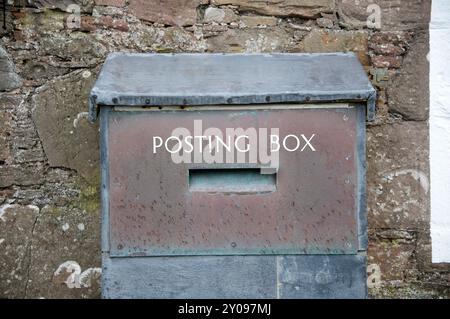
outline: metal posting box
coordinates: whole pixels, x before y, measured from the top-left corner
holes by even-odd
[[[103,297],[115,298],[365,298],[366,294],[367,219],[365,209],[365,120],[374,118],[375,92],[355,54],[334,53],[330,54],[110,54],[91,93],[89,114],[92,121],[100,117],[101,128]]]

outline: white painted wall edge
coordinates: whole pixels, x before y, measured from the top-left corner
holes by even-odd
[[[431,212],[431,222],[430,226],[432,242],[432,263],[450,262],[450,0],[433,0],[430,27],[430,52],[429,56],[430,66],[430,117],[429,121],[430,133],[430,146]]]

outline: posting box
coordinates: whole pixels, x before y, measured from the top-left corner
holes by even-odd
[[[112,54],[106,60],[90,98],[90,118],[94,121],[99,116],[101,125],[103,298],[362,298],[366,296],[367,219],[365,209],[365,122],[374,116],[375,92],[356,56],[352,54],[278,54],[266,55],[188,54]]]

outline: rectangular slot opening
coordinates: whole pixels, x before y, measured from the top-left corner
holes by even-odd
[[[261,168],[230,168],[226,169],[189,169],[189,190],[198,192],[227,193],[255,193],[272,192],[276,191],[276,186],[277,174],[261,174]]]

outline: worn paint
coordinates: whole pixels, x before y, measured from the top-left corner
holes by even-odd
[[[357,152],[357,113],[355,108],[331,109],[278,109],[255,111],[229,111],[225,109],[220,111],[128,112],[110,112],[108,149],[109,159],[109,188],[110,252],[114,256],[193,254],[256,254],[355,253],[358,249],[358,203],[359,199]],[[195,164],[175,164],[166,152],[152,153],[151,136],[157,135],[166,138],[176,127],[185,127],[192,132],[194,119],[203,119],[204,128],[215,127],[224,132],[227,127],[280,128],[280,136],[299,133],[317,134],[316,152],[280,152],[280,167],[277,176],[276,191],[262,192],[250,191],[237,193],[214,189],[210,191],[197,191],[189,187],[189,169],[199,166]],[[230,165],[198,164],[203,168],[229,168]]]

